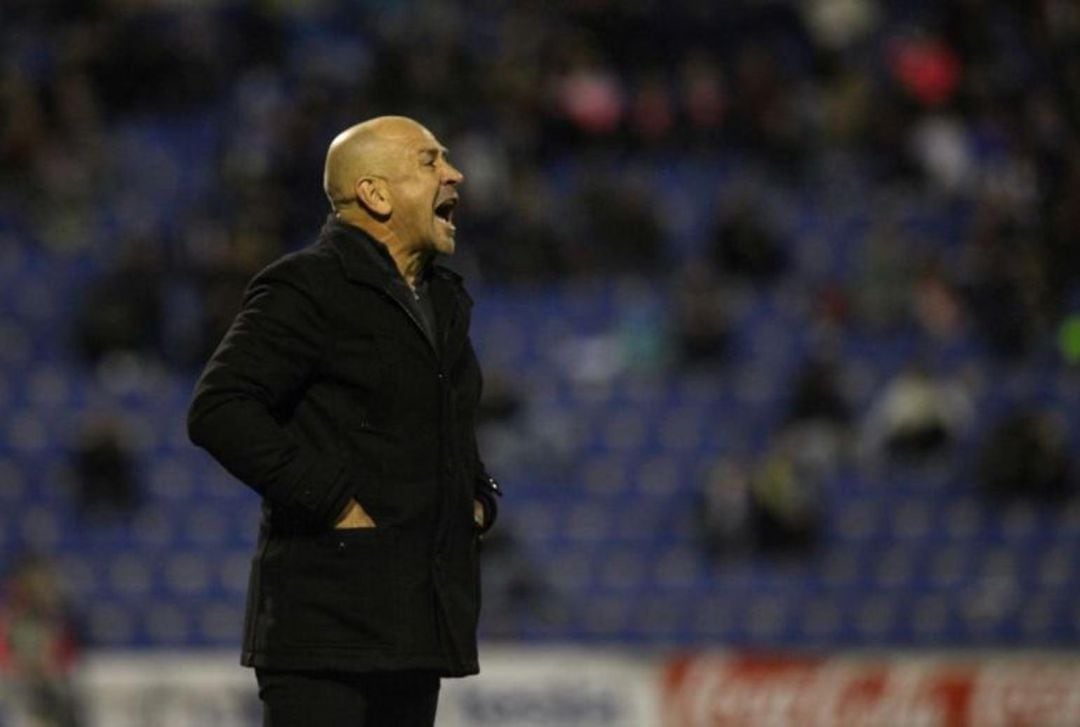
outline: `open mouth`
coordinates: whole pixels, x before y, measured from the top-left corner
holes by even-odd
[[[437,204],[434,211],[436,217],[448,225],[453,229],[453,214],[458,202],[457,197],[451,197]]]

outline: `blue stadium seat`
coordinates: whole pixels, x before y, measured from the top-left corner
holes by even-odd
[[[148,640],[162,646],[180,646],[189,643],[194,635],[196,614],[173,599],[150,602],[133,615],[141,627],[142,632]]]
[[[981,499],[970,471],[956,481],[946,469],[866,469],[856,462],[825,480],[826,535],[820,553],[787,563],[749,554],[710,562],[698,551],[695,494],[712,459],[725,453],[751,460],[771,445],[790,398],[793,373],[817,334],[805,318],[803,291],[789,288],[732,294],[735,351],[730,365],[713,370],[618,373],[613,379],[577,379],[569,369],[565,345],[578,338],[616,334],[633,310],[644,318],[672,307],[662,281],[623,283],[606,279],[599,284],[566,282],[527,291],[476,289],[474,338],[488,372],[502,370],[520,385],[530,407],[544,406],[572,424],[576,467],[556,474],[522,468],[508,477],[502,523],[543,571],[557,599],[543,614],[488,614],[501,636],[556,640],[572,637],[660,645],[709,643],[758,646],[983,645],[1074,645],[1080,642],[1076,545],[1080,542],[1080,501],[1055,508],[1018,504],[995,509]],[[189,444],[184,422],[193,373],[142,377],[121,387],[77,366],[54,332],[68,321],[74,297],[61,295],[87,271],[0,240],[0,561],[31,545],[55,554],[66,583],[83,610],[91,643],[113,647],[236,644],[259,510],[258,496]],[[1058,407],[1080,438],[1080,384],[1075,372],[1039,362],[1008,372],[989,366],[966,338],[926,353],[912,333],[872,334],[852,326],[833,343],[845,366],[857,415],[862,415],[883,384],[918,353],[943,367],[969,367],[975,378],[999,383],[978,394],[981,421],[1029,399]],[[61,473],[82,414],[116,410],[133,429],[146,498],[129,523],[76,521]],[[795,264],[813,280],[850,280],[871,219],[863,210],[834,220],[807,200],[799,200],[793,214]],[[207,131],[148,124],[123,132],[125,154],[165,145],[154,154],[182,180],[203,182]],[[945,212],[921,210],[913,202],[904,213],[914,230],[956,227]],[[671,177],[703,186],[688,193],[712,196],[724,171],[683,170]],[[702,245],[688,230],[708,230],[710,220],[687,220],[684,245]],[[191,168],[177,155],[176,145],[194,145]],[[167,209],[151,209],[150,217],[167,217]]]
[[[585,500],[571,505],[561,525],[563,536],[571,542],[605,542],[609,537],[609,532],[612,526],[611,510],[598,503]]]
[[[160,643],[156,639],[140,638],[134,613],[101,593],[96,593],[93,599],[88,600],[83,612],[89,644],[93,646],[117,648],[140,642],[147,643]]]
[[[212,561],[206,556],[195,551],[182,551],[168,557],[164,565],[163,577],[167,588],[170,593],[177,596],[196,596],[208,593],[212,583],[211,577]]]
[[[253,554],[248,548],[228,551],[217,559],[218,569],[216,587],[220,592],[233,599],[242,599],[246,592]]]
[[[244,613],[244,602],[235,600],[226,602],[214,600],[202,607],[199,611],[195,627],[196,637],[202,644],[220,647],[232,647],[243,634]]]
[[[153,591],[157,577],[156,558],[134,551],[120,553],[113,557],[108,567],[108,580],[110,592],[119,600],[129,602],[145,597]]]
[[[628,458],[623,456],[604,453],[587,458],[581,469],[581,479],[586,492],[590,495],[598,498],[619,497],[625,494],[629,489],[632,483]]]

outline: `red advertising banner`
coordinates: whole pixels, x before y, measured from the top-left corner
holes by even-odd
[[[894,654],[878,658],[864,656],[805,657],[726,654],[683,655],[669,661],[662,671],[663,724],[669,727],[783,727],[787,725],[833,727],[1044,727],[1080,725],[1080,658],[1054,657],[983,657],[967,659]]]

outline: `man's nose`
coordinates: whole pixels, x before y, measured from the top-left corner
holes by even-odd
[[[464,176],[462,172],[455,167],[447,163],[444,178],[444,183],[455,185],[461,184],[464,180]]]

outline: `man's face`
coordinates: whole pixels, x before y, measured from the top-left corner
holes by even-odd
[[[455,228],[451,219],[458,200],[457,187],[463,180],[463,175],[447,160],[447,151],[429,131],[419,126],[400,137],[400,162],[396,174],[389,180],[393,198],[393,208],[389,224],[402,242],[410,249],[430,250],[449,255],[455,250]]]

